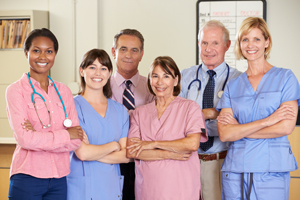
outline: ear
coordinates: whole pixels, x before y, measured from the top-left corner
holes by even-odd
[[[230,48],[231,42],[231,40],[228,40],[226,46],[226,51]]]
[[[28,51],[27,52],[26,50],[25,55],[28,60]]]
[[[267,48],[269,46],[270,40],[268,36],[268,39],[266,41],[265,48]]]
[[[141,61],[144,54],[144,50],[142,50],[141,53],[140,60],[138,61]]]
[[[81,77],[84,77],[83,69],[80,67],[79,69]]]
[[[112,47],[111,51],[114,59],[116,59],[116,51],[114,47]]]
[[[178,74],[175,78],[174,87],[178,85]]]

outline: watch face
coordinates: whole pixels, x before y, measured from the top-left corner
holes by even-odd
[[[72,123],[73,122],[69,119],[65,119],[63,123],[65,127],[71,127]]]
[[[223,93],[223,91],[222,90],[218,92],[217,96],[220,98],[222,97]]]

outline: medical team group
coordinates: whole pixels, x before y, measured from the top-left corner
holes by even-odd
[[[294,129],[300,103],[300,87],[297,79],[291,70],[274,66],[268,62],[272,46],[272,40],[267,24],[262,18],[250,17],[243,21],[237,33],[234,51],[237,59],[247,59],[248,69],[243,73],[225,64],[224,57],[231,44],[229,32],[221,22],[215,20],[207,21],[199,31],[198,42],[202,64],[190,67],[180,71],[175,61],[170,56],[158,56],[150,65],[148,77],[139,75],[138,67],[144,53],[144,39],[141,33],[134,29],[124,29],[115,35],[111,52],[117,67],[113,75],[113,65],[106,51],[99,49],[92,49],[85,54],[78,69],[80,77],[80,90],[74,98],[68,87],[51,79],[48,72],[53,66],[59,47],[56,37],[50,30],[44,28],[32,30],[24,42],[24,52],[29,65],[29,71],[6,89],[7,115],[17,143],[11,166],[8,199],[13,200],[189,200],[260,200],[264,199],[281,200],[289,200],[290,171],[299,169],[287,137]]]

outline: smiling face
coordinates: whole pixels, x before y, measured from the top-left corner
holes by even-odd
[[[116,50],[113,46],[112,51],[112,53],[114,58],[116,62],[118,73],[120,73],[124,78],[128,79],[135,75],[137,73],[138,69],[138,65],[139,63],[142,59],[144,51],[142,50],[141,49],[141,42],[138,37],[130,35],[122,35],[118,38],[116,48]]]
[[[262,31],[258,28],[254,28],[247,34],[242,36],[241,38],[240,47],[242,54],[248,61],[252,61],[260,59],[265,59],[264,56],[265,50],[269,45],[269,38],[266,40],[262,33]]]
[[[38,75],[48,75],[49,70],[51,69],[54,63],[56,54],[52,40],[47,37],[46,37],[40,36],[42,37],[37,37],[33,39],[30,48],[25,53],[25,55],[28,60],[28,62],[30,66],[30,77],[34,77]]]
[[[88,66],[84,69],[80,68],[80,75],[83,77],[86,84],[85,90],[87,91],[90,90],[103,90],[103,88],[107,83],[107,82],[110,77],[111,73],[108,68],[100,63],[98,59],[96,59],[92,64]]]
[[[155,66],[152,72],[150,80],[151,87],[156,96],[156,97],[160,98],[159,97],[167,98],[175,96],[173,95],[174,87],[177,86],[178,82],[178,77],[177,75],[174,79],[171,74],[169,74],[163,70],[163,68],[159,65],[157,66]],[[173,70],[169,68],[169,69],[174,76],[174,70]]]
[[[223,32],[221,28],[219,27],[211,26],[213,27],[208,27],[203,29],[199,39],[199,43],[200,55],[202,61],[207,68],[211,70],[215,68],[221,64],[224,61],[224,57],[226,52],[230,46],[230,40],[228,40],[227,44],[225,44],[223,36]]]

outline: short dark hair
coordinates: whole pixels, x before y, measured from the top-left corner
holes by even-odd
[[[110,72],[113,70],[112,62],[111,61],[109,56],[105,50],[99,49],[93,49],[89,51],[84,55],[81,63],[80,66],[81,69],[86,69],[89,65],[93,64],[94,61],[98,59],[98,60],[102,65],[107,67]],[[104,95],[108,98],[111,98],[112,94],[112,91],[110,85],[110,77],[103,89],[103,91]],[[81,79],[80,77],[81,86],[80,90],[78,94],[80,95],[84,94],[86,86],[86,83],[83,77],[80,75]]]
[[[33,39],[35,39],[37,37],[46,37],[50,39],[53,42],[55,54],[56,53],[58,52],[58,48],[59,46],[58,41],[54,34],[48,29],[47,28],[43,28],[41,29],[35,29],[30,32],[25,40],[24,45],[24,52],[30,51],[29,50],[29,49],[32,43]]]
[[[140,46],[141,52],[144,48],[144,38],[142,34],[138,31],[134,29],[124,29],[122,30],[114,36],[113,46],[115,50],[116,48],[117,50],[117,43],[120,36],[125,35],[135,36],[139,39],[141,43],[141,48]]]
[[[150,92],[152,94],[155,96],[156,96],[152,89],[150,80],[154,69],[157,66],[161,66],[164,71],[168,74],[170,74],[174,80],[177,75],[178,77],[178,82],[177,86],[174,87],[173,94],[174,96],[178,96],[180,94],[181,90],[180,79],[181,81],[181,74],[179,69],[175,62],[171,57],[167,56],[160,56],[156,58],[155,59],[151,65],[150,68],[148,75],[148,78],[147,85]],[[170,69],[174,70],[174,74],[172,73]]]

